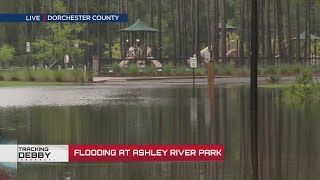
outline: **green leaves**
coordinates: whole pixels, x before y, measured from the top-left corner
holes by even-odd
[[[13,59],[16,51],[15,50],[14,48],[6,44],[5,44],[1,47],[0,52],[0,62],[4,63],[9,61]]]
[[[75,23],[48,23],[44,25],[47,30],[46,36],[40,36],[32,45],[34,48],[35,53],[33,54],[33,58],[42,61],[51,61],[57,59],[62,59],[66,55],[81,57],[84,53],[84,45],[91,45],[89,42],[82,40],[76,38],[76,34],[82,32],[86,26],[85,24]],[[56,1],[55,8],[58,13],[63,13],[67,11],[62,1]]]
[[[299,105],[303,105],[308,102],[312,102],[319,101],[320,99],[320,83],[314,80],[313,79],[311,73],[306,72],[302,72],[296,79],[296,83],[292,85],[287,89],[285,90],[283,94],[284,98],[284,102],[287,104]]]

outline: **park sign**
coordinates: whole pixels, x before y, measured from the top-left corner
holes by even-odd
[[[197,68],[197,58],[195,57],[191,57],[190,60],[190,68]]]
[[[30,53],[31,49],[31,44],[32,43],[28,42],[26,44],[26,52],[29,53]]]

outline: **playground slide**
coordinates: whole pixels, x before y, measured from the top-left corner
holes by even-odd
[[[162,68],[162,64],[157,60],[151,60],[153,64],[156,68]],[[153,59],[153,57],[149,58],[152,59]]]

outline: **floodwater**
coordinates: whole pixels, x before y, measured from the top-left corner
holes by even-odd
[[[215,90],[215,107],[213,112],[210,108],[207,87],[204,82],[197,84],[194,94],[191,83],[141,81],[139,82],[117,83],[92,86],[30,87],[8,88],[0,88],[0,133],[23,144],[209,144],[225,144],[225,161],[217,163],[91,163],[24,165],[18,164],[18,179],[25,180],[101,180],[204,180],[208,179],[227,180],[249,180],[251,171],[250,158],[249,89],[247,85],[230,85],[218,84]],[[281,90],[260,88],[259,93],[259,180],[319,180],[320,174],[320,103],[308,104],[302,107],[293,107],[281,103]],[[210,118],[210,111],[214,113],[214,118]]]

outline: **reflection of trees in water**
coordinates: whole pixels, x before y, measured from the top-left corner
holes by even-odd
[[[249,92],[247,88],[220,88],[216,88],[215,105],[211,104],[211,108],[206,109],[209,105],[206,88],[198,88],[195,97],[191,99],[193,89],[183,88],[162,89],[157,91],[165,99],[170,99],[164,103],[152,103],[148,106],[129,104],[107,105],[103,107],[86,106],[74,107],[31,107],[27,109],[15,109],[4,115],[0,113],[1,121],[13,126],[18,127],[17,134],[21,143],[50,144],[118,144],[147,143],[182,144],[197,143],[204,144],[211,143],[215,144],[220,143],[225,144],[226,161],[222,163],[123,163],[89,164],[64,164],[52,166],[21,167],[19,173],[27,179],[55,179],[63,177],[67,172],[71,172],[73,179],[139,179],[173,179],[214,179],[246,180],[250,179],[251,168],[250,157]],[[274,103],[273,98],[280,96],[281,92],[269,89],[260,89],[259,94],[259,169],[259,180],[266,180],[273,179],[277,180],[288,179],[296,180],[308,178],[312,180],[317,180],[319,173],[319,141],[315,138],[319,137],[319,104],[311,105],[302,109],[292,109],[279,102]],[[16,120],[12,122],[8,120],[12,118]],[[206,115],[211,114],[211,119]]]

